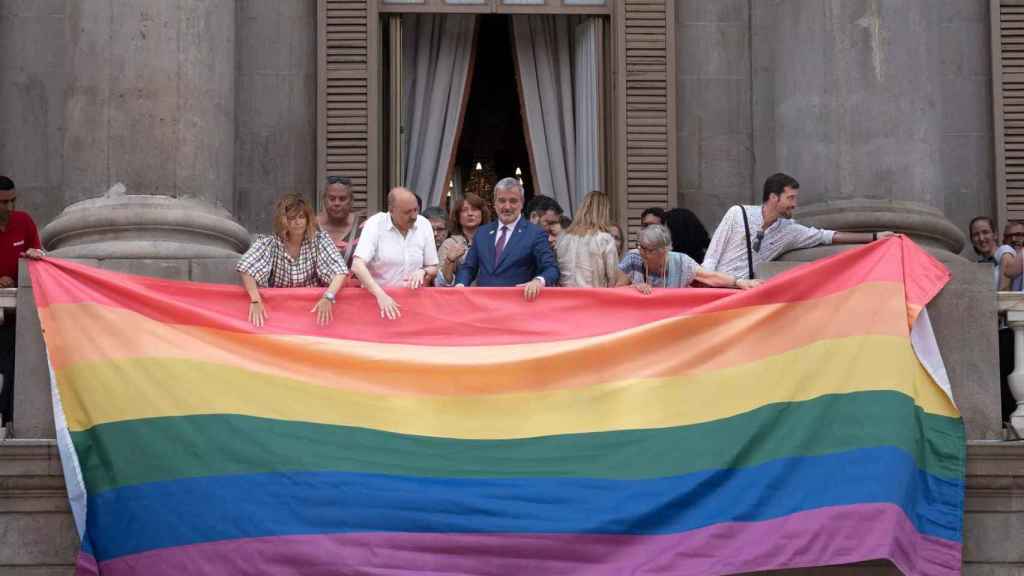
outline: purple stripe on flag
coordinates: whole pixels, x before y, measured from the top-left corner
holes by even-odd
[[[76,561],[75,576],[98,576],[99,572],[99,568],[95,559],[93,556],[83,551],[80,551]]]
[[[887,504],[861,504],[810,510],[767,521],[747,523],[723,523],[679,534],[644,536],[622,535],[445,533],[352,533],[258,538],[214,542],[149,551],[108,561],[101,564],[103,576],[178,576],[182,574],[302,574],[308,576],[324,576],[345,573],[365,575],[409,576],[427,573],[506,576],[510,574],[613,576],[632,573],[653,576],[688,574],[727,574],[751,571],[851,563],[875,559],[889,559],[907,576],[959,576],[961,544],[919,534],[898,506]]]

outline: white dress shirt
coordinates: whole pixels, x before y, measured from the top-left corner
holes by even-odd
[[[832,243],[834,231],[815,228],[802,225],[791,219],[779,218],[766,230],[760,244],[760,250],[753,250],[758,233],[762,228],[764,221],[761,206],[742,206],[748,217],[752,258],[755,269],[758,263],[772,261],[782,254],[791,250]],[[749,279],[748,268],[746,235],[743,218],[739,206],[733,206],[728,210],[714,233],[701,266],[706,270],[727,273],[739,279]]]
[[[404,235],[395,227],[389,212],[381,212],[367,219],[363,227],[354,255],[365,262],[372,276],[380,286],[403,286],[414,272],[426,266],[437,266],[438,258],[432,228],[429,220],[419,215],[413,227]]]
[[[497,246],[502,233],[502,227],[507,227],[508,229],[506,233],[506,246],[511,237],[512,234],[515,230],[518,223],[522,216],[520,215],[513,223],[509,224],[504,224],[499,220],[495,235],[495,247]]]

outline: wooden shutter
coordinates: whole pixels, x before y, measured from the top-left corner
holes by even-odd
[[[617,104],[619,108],[619,131],[624,134],[624,143],[619,151],[620,167],[618,180],[620,192],[625,194],[624,206],[627,223],[631,234],[638,230],[641,212],[648,207],[673,207],[676,201],[676,176],[675,139],[674,0],[622,0],[619,4],[617,17],[619,34]]]
[[[376,148],[379,136],[375,132],[380,123],[375,120],[379,105],[370,98],[377,91],[376,65],[380,51],[375,47],[378,35],[375,4],[366,0],[319,0],[318,70],[318,173],[320,182],[330,175],[348,176],[353,180],[354,204],[359,209],[378,210],[380,203],[378,194],[368,195],[368,190],[376,190],[378,181]]]
[[[991,21],[992,39],[994,126],[996,165],[997,213],[1000,229],[1007,220],[1024,219],[1024,0],[991,0]]]

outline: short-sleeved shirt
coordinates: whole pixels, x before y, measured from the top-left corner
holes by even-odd
[[[1000,245],[996,250],[993,256],[980,258],[978,262],[989,262],[993,264],[994,268],[993,272],[994,276],[994,288],[998,290],[1000,281],[1002,260],[1003,256],[1009,254],[1016,257],[1016,251],[1012,246],[1006,245]],[[1021,290],[1021,275],[1011,280],[1011,290]]]
[[[426,266],[436,266],[438,262],[437,248],[434,239],[433,230],[429,220],[419,215],[414,225],[404,236],[394,224],[388,212],[381,212],[369,218],[364,224],[354,255],[364,261],[375,280],[381,286],[402,286],[414,272]]]
[[[39,249],[41,245],[36,226],[30,215],[21,211],[11,211],[5,230],[0,231],[0,276],[7,276],[17,281],[18,273],[19,257],[27,250],[31,248]]]
[[[619,269],[630,277],[634,284],[648,283],[654,287],[681,288],[689,286],[696,276],[699,267],[698,263],[687,255],[679,252],[667,252],[667,259],[666,274],[652,274],[647,268],[641,255],[637,250],[633,249],[628,252],[619,264]]]
[[[257,239],[240,259],[235,270],[250,274],[260,287],[284,288],[293,287],[327,286],[338,274],[347,274],[348,270],[343,257],[328,234],[322,230],[318,230],[314,238],[305,240],[300,246],[298,257],[293,259],[288,253],[285,246],[278,236],[264,236]]]
[[[742,214],[739,206],[734,206],[728,210],[714,233],[706,253],[702,266],[705,270],[725,273],[740,279],[748,279],[749,275],[747,255],[746,231]],[[832,243],[835,232],[802,225],[791,219],[778,218],[764,233],[759,250],[750,249],[754,267],[759,263],[771,261],[791,250]],[[761,206],[743,206],[749,225],[751,245],[755,243],[757,232],[762,230],[764,221]]]

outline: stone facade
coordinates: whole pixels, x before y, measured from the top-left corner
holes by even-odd
[[[989,23],[988,3],[983,0],[945,0],[891,3],[874,0],[790,0],[767,2],[736,0],[678,0],[676,13],[678,102],[679,204],[693,209],[710,230],[731,204],[759,202],[764,177],[779,170],[792,174],[802,183],[802,204],[819,212],[842,212],[811,204],[847,200],[908,202],[939,211],[953,226],[942,226],[955,248],[957,231],[964,231],[973,215],[995,215]],[[971,250],[960,242],[965,256]]]

